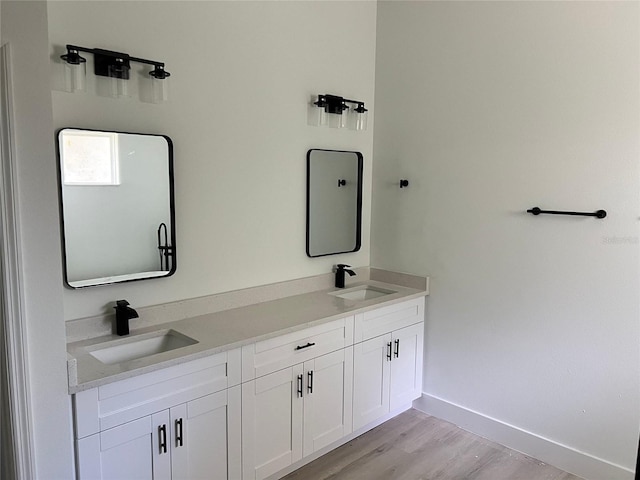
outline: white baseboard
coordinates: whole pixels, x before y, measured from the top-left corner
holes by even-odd
[[[515,450],[588,480],[633,480],[634,472],[631,470],[566,446],[490,417],[431,395],[425,394],[414,402],[414,408],[433,416],[450,422],[468,431]]]

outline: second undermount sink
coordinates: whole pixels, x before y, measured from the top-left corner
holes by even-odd
[[[362,285],[364,286],[355,287],[344,291],[332,292],[330,294],[344,299],[361,301],[368,300],[391,294],[398,292],[368,285]]]
[[[109,365],[119,363],[173,350],[198,343],[198,341],[193,339],[174,330],[165,330],[149,335],[145,335],[138,338],[129,338],[121,340],[116,340],[105,346],[94,347],[88,352],[101,362]]]

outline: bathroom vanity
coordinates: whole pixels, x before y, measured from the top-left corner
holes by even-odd
[[[146,478],[151,479],[254,479],[277,478],[321,455],[410,407],[412,401],[421,395],[423,348],[424,297],[428,288],[414,288],[370,280],[343,290],[332,288],[267,301],[140,329],[127,338],[101,337],[70,343],[70,392],[73,397],[78,479]],[[157,337],[166,342],[165,347],[137,358],[136,346]]]

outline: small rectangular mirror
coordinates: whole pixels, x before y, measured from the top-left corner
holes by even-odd
[[[309,257],[314,257],[358,251],[361,245],[362,178],[363,158],[361,152],[312,149],[307,152],[307,233],[306,252]]]
[[[77,288],[169,276],[176,272],[175,232],[173,176],[173,152],[171,139],[167,136],[67,128],[58,131],[57,138],[65,281],[68,286]]]

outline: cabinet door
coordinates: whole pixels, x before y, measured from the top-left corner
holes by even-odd
[[[240,452],[240,385],[230,389],[197,399],[170,409],[170,421],[171,431],[170,440],[172,452],[171,460],[172,480],[224,480],[240,478],[239,468]]]
[[[154,466],[152,462],[152,420],[150,415],[129,423],[77,440],[78,464],[78,480],[154,480]]]
[[[152,421],[152,430],[151,445],[153,464],[153,480],[171,480],[171,452],[170,429],[170,415],[168,409],[153,414],[151,417]]]
[[[389,412],[389,383],[392,346],[391,334],[386,334],[354,345],[353,419],[353,427],[354,431],[379,418]]]
[[[390,364],[391,371],[390,376],[390,411],[408,404],[421,395],[422,385],[423,347],[423,323],[420,323],[392,332],[392,340],[393,352]]]
[[[242,384],[242,448],[243,480],[261,480],[301,459],[302,455],[303,377],[303,365],[299,364]]]
[[[353,348],[349,347],[317,358],[304,363],[305,378],[304,395],[304,457],[338,440],[352,431]]]

